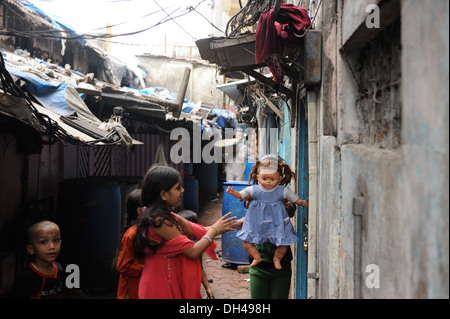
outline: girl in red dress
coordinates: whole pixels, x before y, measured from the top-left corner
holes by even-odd
[[[172,168],[164,166],[158,166],[150,169],[144,178],[142,185],[142,201],[145,208],[140,216],[134,241],[135,258],[145,258],[144,266],[139,284],[138,294],[140,299],[202,299],[200,291],[201,283],[201,267],[199,258],[205,251],[215,258],[213,238],[217,235],[237,228],[235,217],[229,218],[230,213],[223,216],[212,226],[207,229],[197,224],[188,221],[172,212],[173,208],[181,205],[181,198],[184,190],[181,184],[180,175],[178,171]],[[198,240],[195,244],[190,238],[197,238]]]
[[[133,239],[136,233],[136,223],[142,209],[141,190],[136,188],[135,190],[131,191],[126,200],[127,212],[127,227],[128,227],[122,237],[117,264],[117,270],[119,274],[119,279],[117,293],[117,299],[138,299],[138,289],[139,281],[143,266],[143,260],[137,260],[134,255],[133,243]]]

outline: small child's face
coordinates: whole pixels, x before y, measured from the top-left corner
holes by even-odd
[[[271,189],[278,186],[280,183],[282,178],[278,171],[274,172],[276,173],[260,173],[257,175],[257,179],[259,184],[260,185],[267,189]]]
[[[54,261],[60,253],[61,247],[61,240],[59,227],[53,224],[51,225],[47,225],[39,226],[34,232],[31,239],[31,244],[26,247],[29,254],[34,255],[36,260],[42,262],[46,262],[50,263]]]

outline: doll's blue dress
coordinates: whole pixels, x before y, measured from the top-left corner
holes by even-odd
[[[283,202],[283,192],[285,187],[279,186],[271,192],[263,191],[259,185],[253,185],[252,194],[252,200],[249,206],[243,225],[242,229],[235,234],[241,240],[255,244],[261,244],[266,242],[270,242],[277,246],[288,246],[298,241],[298,235],[294,230]]]

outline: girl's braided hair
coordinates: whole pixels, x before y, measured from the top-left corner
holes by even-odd
[[[296,174],[292,171],[287,163],[280,156],[276,156],[278,157],[278,171],[282,179],[279,185],[286,186],[290,183],[292,178],[294,179],[296,178]],[[250,174],[249,181],[249,185],[253,179],[253,184],[258,184],[257,177],[259,170],[260,167],[265,167],[270,165],[269,163],[262,160],[258,160],[254,165]]]

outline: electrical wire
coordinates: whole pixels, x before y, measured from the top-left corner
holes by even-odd
[[[5,31],[0,31],[0,35],[8,35],[28,37],[34,37],[46,39],[53,39],[57,40],[62,39],[67,40],[92,39],[96,39],[99,41],[108,42],[115,44],[140,47],[147,47],[156,46],[153,44],[129,43],[109,40],[112,38],[129,36],[141,33],[160,25],[188,14],[193,11],[194,11],[201,16],[212,26],[220,32],[225,34],[225,32],[220,29],[209,20],[201,13],[196,8],[206,0],[201,0],[195,7],[191,6],[187,7],[187,11],[175,16],[172,15],[182,8],[180,7],[168,14],[166,13],[166,17],[150,27],[145,29],[129,33],[115,34],[108,34],[104,33],[100,34],[82,33],[78,33],[73,30],[55,30],[57,29],[18,31],[20,30],[8,29]],[[173,7],[174,5],[169,6],[142,16],[138,19],[143,19]],[[111,25],[110,27],[118,26],[133,22],[135,21],[125,21]],[[104,29],[108,27],[100,27],[91,30],[91,32]],[[178,24],[189,36],[195,40],[198,40],[188,33]]]
[[[215,25],[201,13],[194,8],[193,9],[193,10],[205,19],[209,24],[222,33],[225,34],[225,32],[220,29]]]
[[[167,16],[169,18],[178,26],[189,36],[192,38],[192,39],[197,40],[196,38],[189,33],[177,22],[169,15],[168,14],[159,4],[156,0],[153,0],[156,5],[157,3],[157,5]],[[206,0],[202,0],[198,5],[199,5]],[[191,11],[193,10],[189,10],[189,14]],[[192,8],[191,6],[190,8]]]
[[[172,15],[181,9],[178,8],[168,14],[164,9],[160,7],[166,14],[166,17],[154,24],[149,27],[140,30],[134,31],[118,34],[91,34],[87,33],[79,34],[75,31],[71,30],[58,30],[54,29],[31,31],[22,31],[11,29],[5,29],[8,31],[0,31],[0,35],[16,36],[31,37],[36,37],[46,39],[55,39],[74,40],[85,39],[87,40],[92,39],[121,37],[135,35],[149,30],[165,23],[169,21],[173,21],[190,13],[195,10],[201,4],[207,0],[202,0],[194,7],[190,6],[180,14],[174,16]],[[76,35],[69,36],[66,34],[74,34]],[[194,39],[196,38],[189,35]],[[154,14],[151,13],[147,15]]]
[[[40,137],[42,144],[49,145],[54,144],[58,140],[69,142],[76,145],[85,144],[81,141],[74,138],[70,135],[53,120],[48,116],[37,111],[30,99],[15,83],[6,67],[2,53],[0,51],[0,76],[3,89],[5,93],[24,99],[31,110],[34,118],[43,128],[44,132],[40,133]]]
[[[104,30],[110,27],[115,27],[127,24],[136,22],[136,20],[140,20],[159,13],[163,11],[163,10],[159,9],[161,10],[154,11],[137,18],[133,20],[124,21],[113,24],[109,26],[105,26],[99,27],[92,29],[88,32],[85,33],[89,33],[87,34],[100,30]],[[55,32],[65,33],[69,31],[56,30],[52,29],[48,29],[46,30],[39,30],[29,31],[27,32],[38,34],[42,33]],[[172,5],[165,8],[164,9],[166,10],[171,8],[175,6],[176,5]],[[125,0],[128,1],[134,1],[132,0]]]
[[[272,6],[272,2],[275,0],[249,0],[246,5],[239,10],[228,22],[226,28],[226,38],[232,37],[238,35],[241,30],[247,27],[251,27],[257,23],[259,19],[261,14],[268,12]]]
[[[0,35],[7,35],[29,37],[35,37],[47,39],[58,39],[73,40],[86,39],[109,38],[127,36],[138,34],[149,30],[155,27],[170,21],[165,18],[164,19],[151,26],[137,31],[133,31],[120,34],[78,34],[74,36],[65,36],[60,34],[75,33],[77,32],[72,31],[50,30],[42,30],[42,33],[33,33],[33,31],[22,31],[11,29],[6,29],[10,31],[0,31]],[[189,13],[189,12],[175,16],[178,18],[185,15]],[[172,14],[179,10],[179,8],[171,13]],[[53,33],[60,33],[59,35]]]
[[[28,96],[20,87],[16,85],[12,77],[6,67],[3,55],[0,51],[0,80],[4,93],[12,95],[24,99],[27,105],[30,109],[33,117],[40,125],[44,131],[38,132],[42,144],[47,145],[51,145],[55,143],[59,140],[63,143],[68,143],[76,145],[81,145],[96,146],[97,143],[102,142],[106,145],[128,145],[126,140],[121,132],[119,132],[115,129],[111,130],[107,135],[102,138],[97,140],[85,141],[80,140],[72,136],[55,121],[47,115],[39,112]]]

